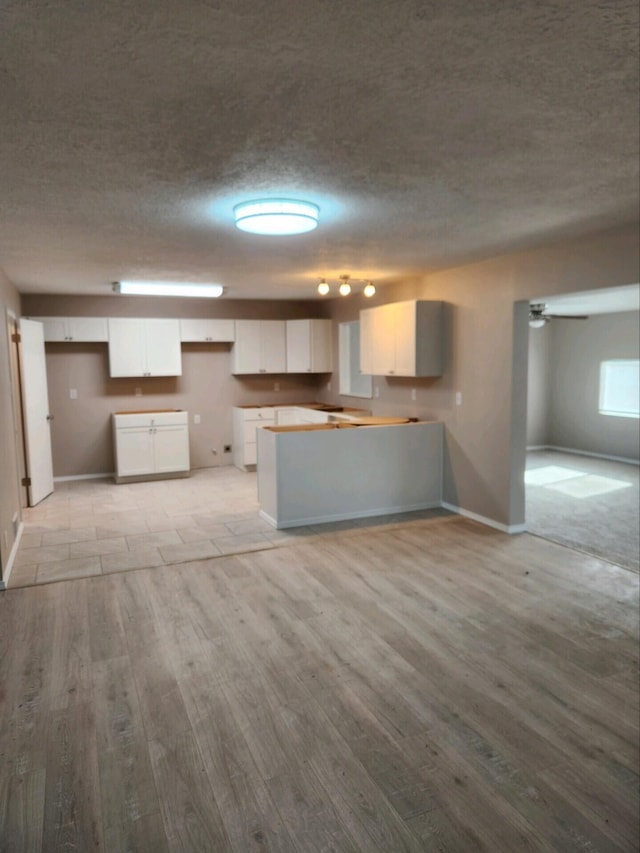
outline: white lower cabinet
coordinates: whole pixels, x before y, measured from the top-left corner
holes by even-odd
[[[129,478],[152,479],[166,477],[187,476],[189,472],[189,454],[188,413],[184,411],[167,411],[165,412],[147,412],[117,413],[113,414],[113,426],[116,470],[115,475],[116,482],[121,482]]]
[[[265,425],[275,426],[275,407],[264,406],[266,407],[233,407],[233,462],[236,467],[245,471],[257,465],[256,430]]]

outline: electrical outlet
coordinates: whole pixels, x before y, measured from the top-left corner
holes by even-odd
[[[327,391],[330,392],[331,392],[332,386],[330,380],[327,384]]]
[[[200,424],[201,422],[201,418],[200,414],[194,414],[193,419],[194,424]]]
[[[136,387],[135,390],[135,396],[137,397],[141,397],[142,395],[142,389],[138,387]]]
[[[280,391],[280,384],[279,382],[275,382],[274,385],[274,391],[276,392]]]
[[[77,389],[73,388],[69,388],[69,395],[70,399],[74,400],[78,398],[78,393]]]
[[[462,392],[458,391],[457,391],[455,395],[455,400],[456,406],[461,406],[462,404]]]
[[[417,390],[416,388],[412,388],[411,391],[411,399],[412,401],[416,401],[417,397]]]
[[[379,387],[376,387],[374,392],[374,396],[376,399],[379,398]]]

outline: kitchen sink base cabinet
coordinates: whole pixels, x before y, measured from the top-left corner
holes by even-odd
[[[419,422],[388,426],[355,427],[348,429],[320,429],[313,431],[272,431],[268,427],[257,431],[258,495],[261,516],[278,529],[342,520],[412,511],[442,506],[442,424],[438,422]]]
[[[190,472],[189,461],[188,413],[183,411],[167,411],[161,412],[148,412],[116,413],[113,416],[113,426],[116,470],[115,478],[116,483],[132,482],[183,477],[188,477]]]

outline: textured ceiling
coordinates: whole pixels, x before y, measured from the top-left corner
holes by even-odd
[[[638,216],[638,25],[636,0],[439,0],[108,0],[5,0],[0,5],[0,265],[22,292],[105,293],[113,279],[138,277],[220,281],[232,297],[313,297],[318,276],[346,274],[384,281],[628,223]],[[237,232],[232,223],[232,205],[247,198],[286,194],[318,202],[322,225],[312,234],[286,238],[257,237]]]

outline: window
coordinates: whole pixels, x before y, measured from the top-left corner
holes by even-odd
[[[600,414],[611,416],[634,418],[640,418],[640,360],[610,360],[601,362],[600,369],[600,385],[599,408]]]
[[[372,376],[360,373],[360,326],[359,321],[339,324],[339,394],[367,398],[372,398]]]

